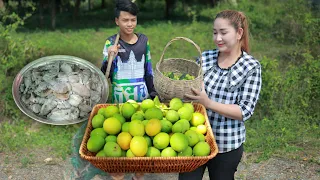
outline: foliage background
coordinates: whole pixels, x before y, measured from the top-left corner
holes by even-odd
[[[247,140],[244,151],[257,153],[257,161],[263,160],[273,156],[286,156],[299,159],[306,158],[312,162],[319,163],[320,135],[319,107],[320,103],[320,31],[319,6],[306,0],[254,0],[240,0],[235,4],[222,0],[213,6],[205,3],[195,5],[192,1],[180,1],[176,0],[169,18],[164,16],[165,0],[137,0],[141,13],[136,31],[146,34],[150,39],[153,67],[157,63],[167,42],[178,35],[190,38],[204,50],[214,48],[212,37],[212,21],[216,13],[224,9],[235,9],[245,12],[250,21],[251,41],[252,54],[261,62],[262,66],[263,87],[255,113],[251,120],[246,122],[247,132]],[[83,123],[66,126],[56,126],[40,124],[38,129],[34,131],[34,121],[23,114],[14,103],[11,91],[13,81],[17,73],[30,62],[40,57],[58,54],[73,55],[87,60],[100,67],[105,38],[117,32],[113,19],[112,13],[113,1],[106,1],[106,8],[101,9],[98,1],[91,1],[91,9],[88,11],[88,1],[82,1],[78,18],[74,21],[72,9],[75,5],[72,1],[62,1],[65,7],[57,13],[55,30],[51,29],[49,8],[43,11],[44,24],[39,25],[39,10],[37,1],[23,1],[22,8],[17,5],[16,1],[9,1],[0,12],[0,73],[0,94],[0,135],[0,152],[11,151],[19,152],[24,149],[41,148],[50,148],[54,150],[57,156],[66,157],[70,154],[70,146],[72,137]],[[199,54],[192,45],[184,42],[175,42],[165,53],[165,57],[173,57],[194,58]]]

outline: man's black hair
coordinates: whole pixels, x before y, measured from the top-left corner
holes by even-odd
[[[115,15],[116,18],[119,18],[120,12],[121,11],[129,12],[131,14],[135,16],[137,16],[137,15],[139,11],[139,10],[136,4],[132,2],[130,1],[132,0],[116,0]]]

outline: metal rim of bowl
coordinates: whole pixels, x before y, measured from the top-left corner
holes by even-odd
[[[109,93],[109,89],[107,80],[104,75],[99,68],[98,69],[95,65],[88,61],[74,56],[62,55],[54,55],[52,56],[48,56],[40,58],[31,62],[21,69],[14,79],[12,87],[12,92],[13,98],[16,104],[21,111],[28,116],[33,119],[39,122],[47,124],[56,125],[67,125],[79,123],[88,120],[89,115],[88,113],[88,117],[86,117],[81,119],[62,121],[54,121],[37,116],[37,115],[30,110],[22,103],[20,98],[19,87],[23,78],[24,73],[33,68],[53,63],[53,62],[62,61],[70,62],[74,64],[79,64],[88,68],[97,73],[100,79],[103,84],[103,87],[102,92],[103,92],[100,101],[97,103],[104,103],[107,101]]]

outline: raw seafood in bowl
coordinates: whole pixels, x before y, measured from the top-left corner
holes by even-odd
[[[12,91],[15,102],[21,111],[30,117],[45,124],[64,125],[78,123],[88,119],[88,117],[93,107],[97,104],[106,102],[108,98],[109,90],[107,81],[101,70],[91,63],[83,59],[77,57],[61,55],[54,56],[47,56],[33,61],[24,67],[17,75],[13,83]]]

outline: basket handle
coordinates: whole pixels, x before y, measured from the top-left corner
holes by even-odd
[[[170,40],[167,44],[164,49],[160,58],[159,64],[161,64],[163,62],[164,54],[167,49],[173,42],[174,41],[180,40],[184,40],[191,43],[192,44],[193,44],[199,53],[200,54],[199,58],[200,64],[200,69],[198,75],[199,76],[201,75],[202,69],[202,54],[199,46],[190,39],[185,37],[177,37],[173,38],[171,41]]]

